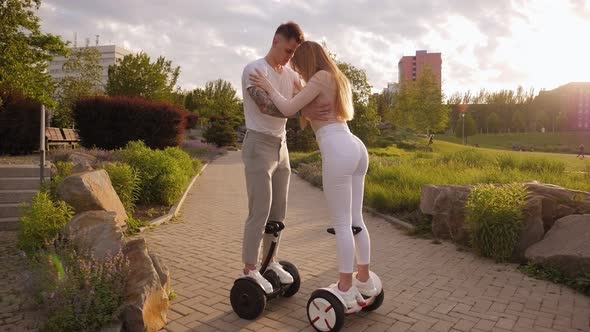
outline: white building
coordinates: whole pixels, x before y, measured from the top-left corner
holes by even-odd
[[[101,79],[103,87],[106,86],[108,75],[108,67],[115,64],[118,59],[123,59],[124,56],[133,53],[131,51],[115,45],[102,45],[100,46],[86,46],[97,49],[100,53],[100,64],[102,67],[102,72]],[[49,64],[48,70],[51,77],[58,80],[64,77],[65,75],[62,68],[66,60],[66,58],[62,56],[56,56]],[[78,48],[71,48],[71,50],[77,49],[81,49],[80,47]]]
[[[393,94],[397,92],[399,88],[399,84],[397,83],[389,83],[388,81],[387,86],[387,87],[383,89],[383,93],[388,93]]]

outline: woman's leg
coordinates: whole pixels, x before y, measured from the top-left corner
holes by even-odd
[[[354,257],[355,253],[354,242],[354,238],[352,230],[351,209],[351,199],[352,177],[349,175],[337,175],[331,174],[338,169],[327,166],[323,173],[323,187],[333,225],[335,231],[338,267],[340,275],[339,280],[339,288],[344,291],[348,290],[352,284],[352,275],[354,268]]]
[[[365,176],[368,169],[368,154],[366,149],[361,140],[355,137],[359,147],[360,153],[360,159],[357,167],[352,176],[352,204],[351,208],[352,216],[352,225],[363,228],[361,232],[354,236],[356,249],[357,269],[357,279],[363,282],[367,281],[369,277],[369,273],[370,253],[371,249],[369,232],[364,222],[362,211],[364,190]]]

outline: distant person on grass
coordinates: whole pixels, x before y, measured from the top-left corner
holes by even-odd
[[[582,159],[584,159],[584,151],[585,147],[584,144],[580,144],[579,149],[579,154],[576,156]]]

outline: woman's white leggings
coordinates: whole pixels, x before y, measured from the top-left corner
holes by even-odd
[[[323,189],[327,202],[333,226],[335,230],[338,266],[340,273],[352,273],[354,269],[354,260],[356,252],[357,264],[370,264],[370,238],[369,233],[364,223],[362,213],[364,186],[364,181],[368,166],[368,152],[362,141],[351,133],[346,123],[340,122],[326,125],[318,129],[315,133],[322,157],[322,165]],[[362,227],[362,232],[353,237],[352,226]]]

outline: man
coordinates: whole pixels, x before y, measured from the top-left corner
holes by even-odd
[[[248,198],[249,214],[245,223],[243,242],[243,257],[244,267],[243,274],[253,278],[259,283],[267,294],[273,291],[272,285],[256,269],[259,258],[260,243],[264,236],[263,255],[267,255],[272,239],[272,234],[263,234],[267,221],[281,221],[285,220],[290,173],[289,157],[286,142],[286,119],[274,105],[265,91],[251,84],[249,77],[258,70],[264,73],[282,95],[291,96],[299,91],[299,77],[292,69],[286,66],[296,49],[304,40],[303,32],[297,24],[289,22],[278,27],[273,38],[271,47],[266,56],[248,64],[242,73],[242,89],[245,119],[247,131],[242,148],[242,159],[244,163]],[[326,120],[330,109],[330,105],[317,105],[300,111],[308,118]],[[284,284],[292,283],[293,279],[273,257],[268,267],[276,273]]]

